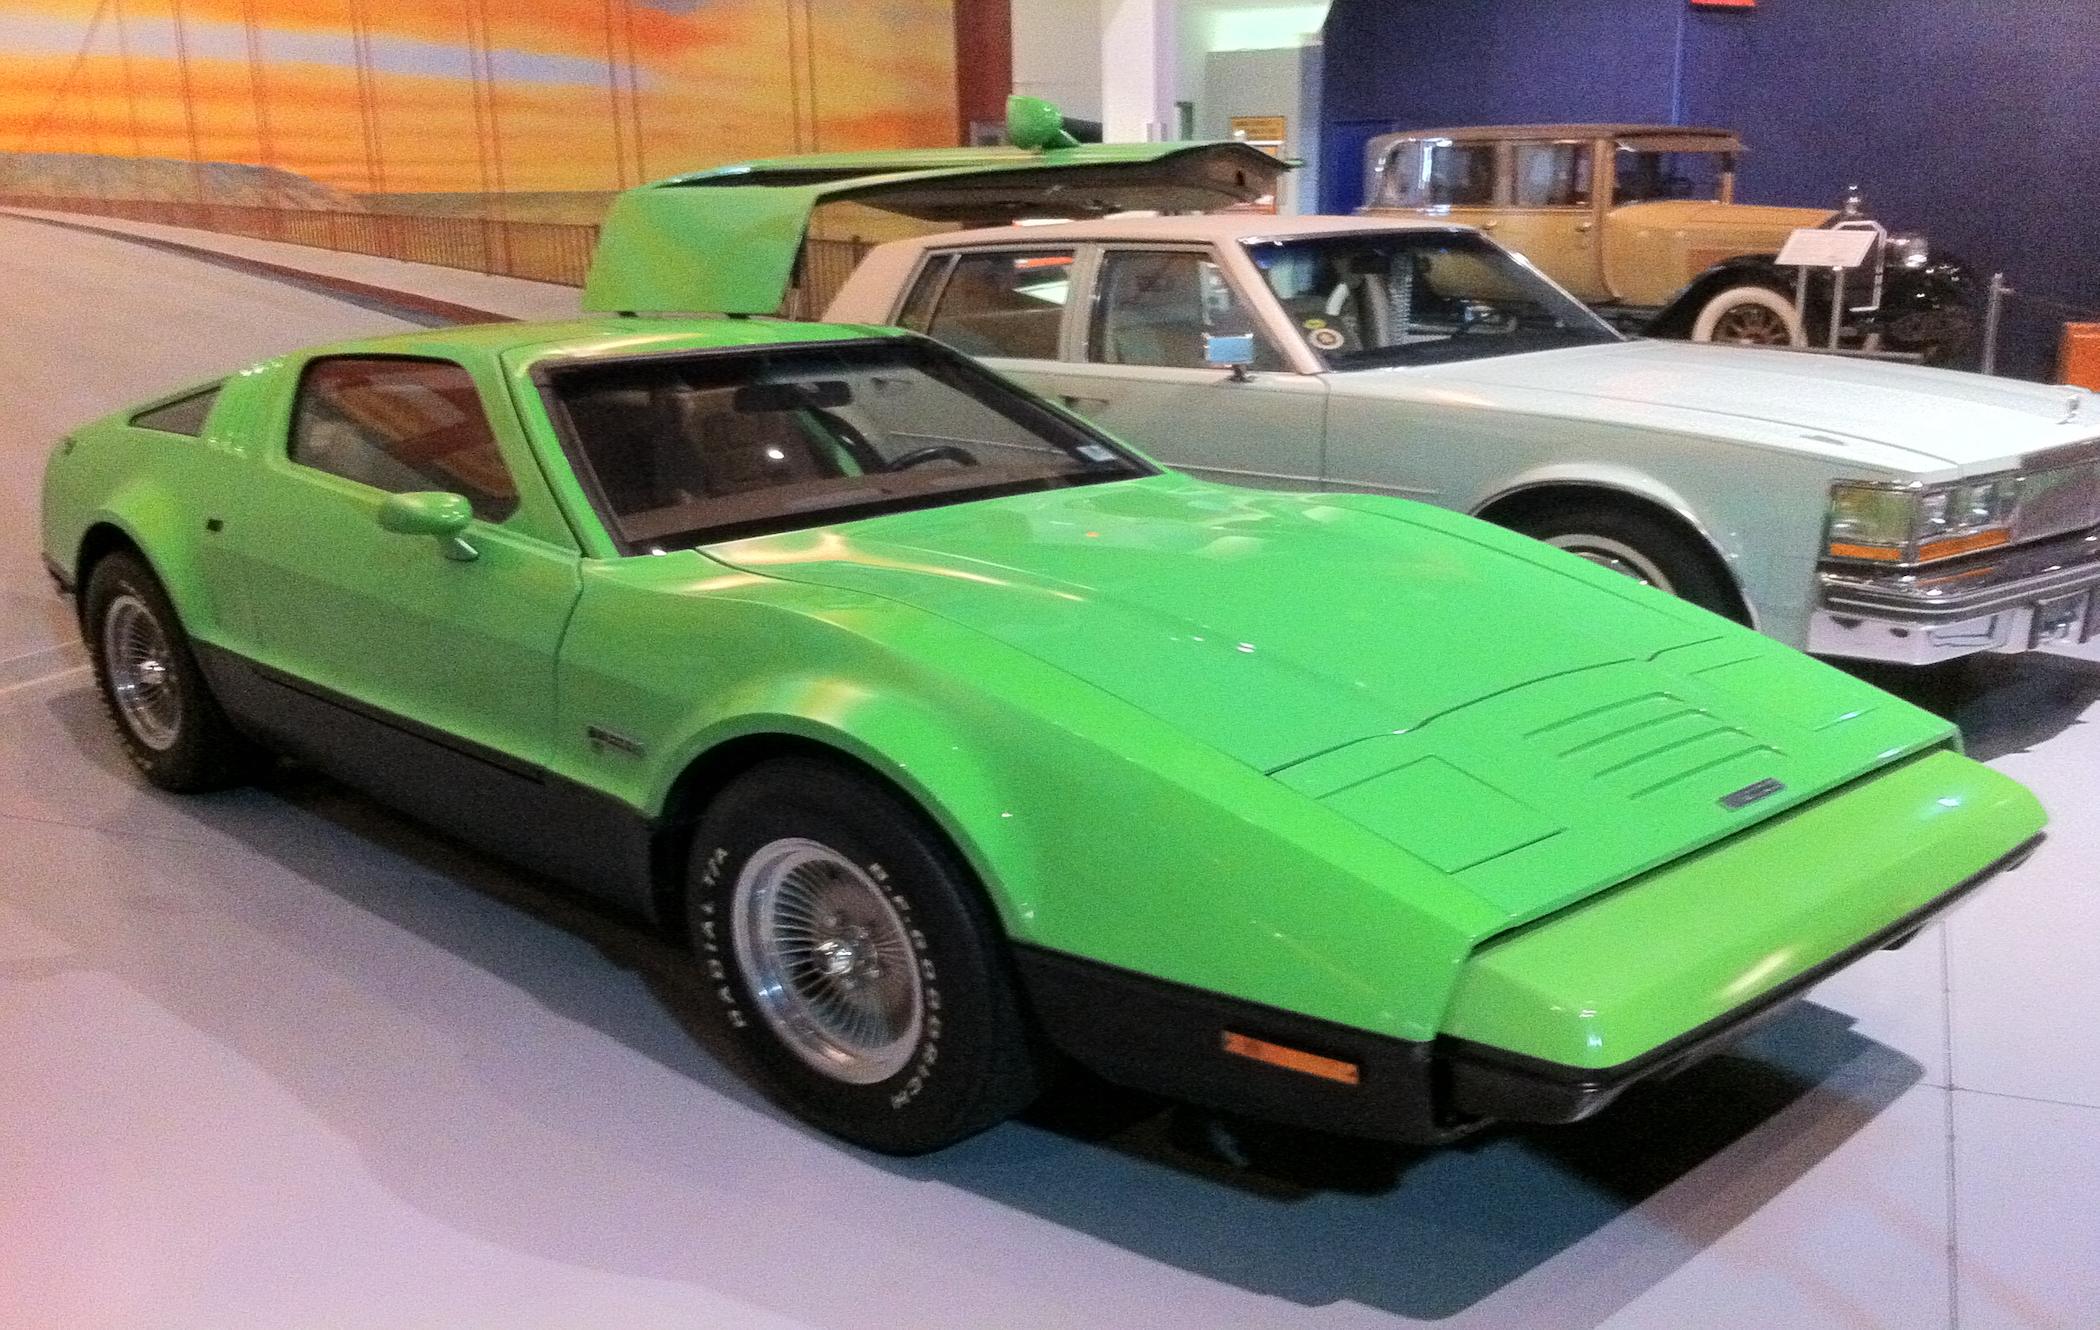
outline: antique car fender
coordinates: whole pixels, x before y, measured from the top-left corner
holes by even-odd
[[[1645,324],[1641,331],[1647,336],[1680,339],[1689,337],[1698,315],[1707,302],[1724,290],[1746,285],[1764,287],[1791,298],[1793,288],[1788,276],[1775,266],[1776,255],[1743,255],[1724,260],[1701,273],[1674,295]]]

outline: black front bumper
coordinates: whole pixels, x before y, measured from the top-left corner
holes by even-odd
[[[1422,1042],[1392,1038],[1175,983],[1059,952],[1024,946],[1015,948],[1020,976],[1042,1030],[1058,1048],[1110,1082],[1257,1118],[1355,1137],[1428,1144],[1452,1140],[1493,1121],[1566,1124],[1595,1114],[1636,1084],[1664,1077],[1721,1052],[1779,1014],[1808,989],[1872,951],[1900,944],[1986,882],[2028,859],[2043,839],[2037,836],[1934,900],[1746,1004],[1635,1058],[1601,1070],[1568,1066],[1448,1036]],[[1230,1035],[1247,1036],[1356,1069],[1354,1084],[1275,1066],[1227,1051]]]

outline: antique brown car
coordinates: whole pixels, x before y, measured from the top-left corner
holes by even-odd
[[[1933,257],[1922,237],[1889,234],[1867,217],[1855,191],[1837,210],[1749,205],[1735,202],[1736,169],[1744,145],[1732,130],[1654,125],[1590,124],[1497,126],[1406,131],[1378,136],[1368,143],[1365,213],[1443,219],[1478,226],[1599,310],[1651,335],[1768,345],[1810,345],[1900,353],[1940,362],[1951,358],[1968,341],[1970,276],[1961,264]],[[1844,224],[1872,230],[1876,241],[1865,266],[1849,274],[1841,293],[1820,270],[1802,290],[1797,271],[1774,261],[1794,230]],[[1839,313],[1834,337],[1827,317],[1835,294]]]

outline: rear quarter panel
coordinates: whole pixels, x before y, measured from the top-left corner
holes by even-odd
[[[254,396],[272,370],[261,364],[225,379],[201,437],[184,436],[130,425],[133,407],[82,426],[57,445],[47,463],[42,488],[42,542],[44,554],[79,580],[86,571],[81,566],[82,543],[97,526],[113,527],[142,551],[169,593],[188,632],[207,641],[238,641],[247,636],[238,595],[204,524],[240,492],[243,472],[249,464],[245,442]]]

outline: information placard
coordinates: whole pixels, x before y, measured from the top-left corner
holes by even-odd
[[[1792,232],[1776,260],[1778,265],[1832,269],[1848,269],[1860,267],[1871,252],[1878,234],[1869,229],[1841,229],[1801,228]]]

